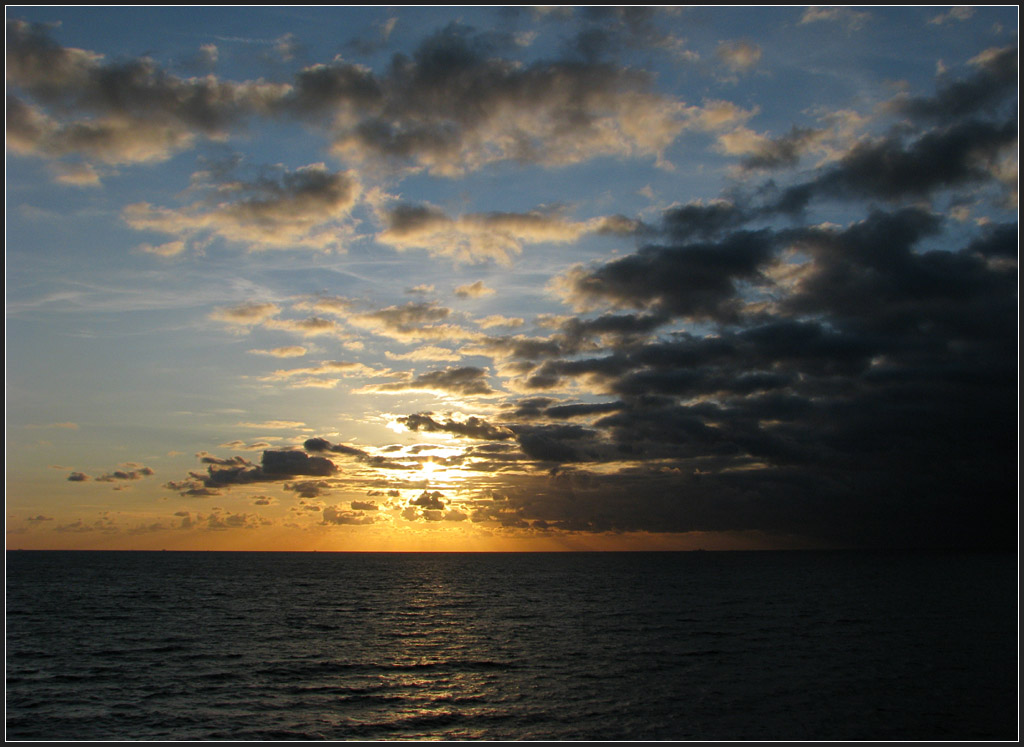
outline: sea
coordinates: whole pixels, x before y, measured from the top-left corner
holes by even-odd
[[[605,553],[287,553],[10,551],[6,553],[6,736],[8,740],[174,740],[178,741],[393,740],[667,741],[688,740],[1016,740],[1019,736],[1018,561],[1014,553],[816,551]]]

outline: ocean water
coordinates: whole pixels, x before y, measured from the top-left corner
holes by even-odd
[[[492,739],[557,740],[1014,739],[1018,737],[1017,560],[1013,554],[805,552],[559,554],[448,554],[40,552],[7,552],[6,721],[7,739],[147,740]]]

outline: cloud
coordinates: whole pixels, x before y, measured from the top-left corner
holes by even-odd
[[[509,503],[479,506],[478,520],[538,520],[557,528],[596,531],[658,527],[683,531],[752,527],[794,530],[844,543],[953,543],[967,520],[974,536],[1000,536],[1000,516],[1011,517],[1016,503],[999,498],[971,510],[967,485],[982,480],[994,496],[1012,496],[1013,416],[1000,411],[999,399],[1011,396],[1015,382],[1015,318],[1015,269],[987,260],[1016,253],[1015,226],[995,226],[957,251],[920,248],[944,228],[940,218],[917,207],[888,212],[875,211],[845,227],[825,226],[781,232],[766,246],[797,246],[804,256],[794,282],[780,289],[778,303],[738,325],[726,323],[704,337],[686,334],[628,344],[600,358],[548,360],[538,371],[551,377],[597,375],[605,391],[619,395],[617,402],[562,405],[550,397],[521,400],[503,418],[527,458],[560,466],[602,463],[632,465],[527,487]],[[647,248],[607,265],[626,278],[621,261],[652,288],[636,297],[685,313],[657,283],[665,267],[632,260],[669,249]],[[587,427],[523,424],[524,419],[590,417]],[[607,304],[634,293],[608,291]],[[938,467],[935,454],[958,455]],[[927,523],[916,506],[931,506]],[[544,502],[528,497],[543,490]],[[674,250],[685,257],[688,244]]]
[[[497,212],[469,214],[453,218],[436,208],[426,205],[400,204],[382,211],[381,218],[386,228],[376,236],[378,241],[402,250],[413,249],[424,249],[435,255],[447,256],[461,262],[476,263],[490,260],[507,265],[513,257],[521,253],[524,244],[573,242],[586,233],[599,231],[606,224],[602,219],[580,222],[570,221],[554,211],[539,210],[526,213]],[[482,290],[482,281],[477,281]]]
[[[898,96],[889,104],[889,108],[900,114],[906,114],[921,120],[950,124],[959,119],[983,115],[988,116],[1001,114],[1005,117],[1013,114],[1017,100],[1018,67],[1017,62],[1018,50],[1015,44],[1007,47],[987,49],[969,61],[972,68],[967,75],[957,78],[947,75],[941,76],[935,94],[931,96]]]
[[[376,34],[367,37],[351,39],[345,46],[362,55],[371,55],[385,48],[398,20],[397,16],[391,16],[385,20],[375,24]]]
[[[497,393],[489,384],[487,370],[476,367],[450,367],[443,370],[434,371],[416,376],[409,375],[403,381],[365,386],[358,392],[395,393],[407,391],[420,391],[441,394],[452,394],[464,396],[491,396]]]
[[[141,479],[145,477],[153,475],[154,471],[150,468],[145,466],[141,466],[136,469],[125,469],[115,470],[95,478],[96,482],[112,482],[120,480],[132,481]]]
[[[246,327],[262,324],[274,317],[281,312],[281,308],[275,304],[269,303],[249,302],[230,307],[224,307],[216,309],[210,314],[210,318],[219,321],[235,326]]]
[[[46,28],[13,21],[8,24],[8,81],[14,92],[8,103],[8,144],[15,152],[54,158],[76,156],[109,164],[159,162],[204,140],[222,141],[242,133],[248,121],[279,119],[309,122],[331,139],[333,154],[363,170],[411,169],[452,178],[497,162],[562,166],[607,156],[653,159],[662,164],[664,151],[689,127],[702,127],[700,110],[655,92],[653,74],[598,58],[617,44],[646,49],[660,48],[685,61],[698,58],[645,12],[593,19],[601,25],[581,34],[567,57],[528,64],[501,55],[518,46],[512,34],[479,32],[454,23],[426,38],[411,56],[397,54],[383,73],[341,59],[305,67],[288,82],[226,81],[212,75],[180,79],[146,57],[107,63],[100,54],[57,45]],[[261,195],[263,225],[247,225],[237,215],[249,208],[229,201],[219,206],[192,205],[180,210],[139,205],[126,218],[170,230],[176,217],[181,230],[202,231],[256,247],[301,245],[319,249],[332,244],[328,231],[299,208],[293,221],[285,218],[290,209],[273,210],[280,197]],[[727,42],[720,49],[723,60],[733,69],[745,71],[755,64],[761,50],[748,42]],[[295,56],[294,41],[285,36],[277,41],[285,57]],[[207,44],[201,62],[209,68],[217,49]],[[340,214],[348,200],[345,196],[329,204]]]
[[[261,526],[265,523],[258,514],[240,513],[233,513],[229,512],[223,513],[216,511],[207,517],[205,528],[217,531],[236,529],[255,529]]]
[[[303,429],[306,424],[301,421],[269,420],[260,422],[241,422],[236,425],[239,427],[257,429],[282,430]]]
[[[185,241],[172,241],[161,244],[155,246],[150,244],[142,244],[137,247],[135,251],[167,258],[179,256],[185,252],[187,247]]]
[[[308,352],[307,348],[300,346],[285,346],[268,350],[256,349],[247,351],[250,353],[260,355],[266,355],[281,358],[302,357]]]
[[[499,160],[564,165],[604,155],[658,157],[683,129],[678,104],[651,92],[651,79],[646,73],[605,63],[542,61],[525,67],[497,55],[501,40],[453,23],[425,40],[411,57],[396,56],[387,75],[369,81],[360,100],[364,108],[335,129],[334,149],[340,156],[360,162],[387,160],[443,176],[458,176]],[[357,97],[353,91],[336,89],[330,93],[335,103],[350,107]],[[336,77],[353,76],[350,66],[337,64],[332,71]]]
[[[229,242],[244,244],[250,251],[279,248],[300,248],[320,250],[340,248],[339,237],[344,235],[339,223],[347,218],[359,192],[359,186],[352,172],[331,172],[322,164],[312,164],[293,171],[281,170],[250,181],[217,181],[209,185],[216,201],[195,202],[181,209],[161,208],[138,202],[123,209],[123,218],[132,228],[180,236],[181,240],[191,242],[217,237]]]
[[[628,306],[695,319],[736,320],[742,309],[738,281],[759,281],[766,264],[772,260],[777,240],[773,232],[763,231],[738,231],[721,240],[665,247],[649,246],[634,254],[589,270],[579,265],[557,280],[555,287],[566,300],[583,309],[597,303],[610,303],[616,306]]]
[[[52,169],[57,183],[67,185],[79,187],[92,187],[99,186],[101,182],[100,175],[94,167],[85,163],[58,163],[53,164]]]
[[[300,475],[325,476],[334,474],[337,470],[330,460],[320,457],[310,457],[302,452],[292,451],[267,451],[263,452],[262,466],[265,473],[269,475],[284,475],[291,476]]]
[[[310,381],[325,376],[334,375],[346,378],[359,377],[377,377],[390,375],[390,372],[374,369],[361,363],[349,361],[324,361],[319,366],[290,369],[280,369],[268,375],[259,378],[263,381],[286,381],[294,385],[298,379],[305,386],[309,386]],[[328,380],[337,383],[338,379]]]
[[[493,425],[474,415],[458,421],[449,418],[443,422],[434,420],[431,413],[419,413],[412,415],[397,418],[397,422],[412,431],[437,432],[443,432],[470,438],[488,440],[503,440],[513,437],[514,433],[505,427]]]
[[[371,454],[364,450],[353,446],[342,444],[332,444],[326,439],[315,437],[304,441],[304,448],[308,451],[316,453],[329,452],[353,457],[357,461],[378,469],[399,470],[417,469],[419,465],[415,464],[397,462],[386,457]]]
[[[826,8],[813,6],[805,10],[799,22],[800,25],[818,22],[829,22],[845,24],[849,30],[857,30],[861,28],[871,19],[871,15],[865,11],[859,11],[849,7],[830,7]]]
[[[26,425],[25,428],[38,429],[49,429],[72,430],[79,430],[80,425],[74,422],[53,422],[55,423],[50,423],[38,425],[34,424]]]
[[[389,351],[385,351],[385,357],[391,360],[426,361],[455,361],[459,360],[463,357],[460,353],[436,346],[424,346],[403,354],[396,354]]]
[[[18,102],[8,125],[14,124],[16,152],[54,158],[73,154],[108,164],[160,162],[193,145],[198,137],[216,139],[241,126],[249,116],[268,113],[268,103],[281,96],[286,87],[263,82],[230,83],[212,77],[182,79],[168,73],[147,57],[105,63],[102,55],[84,50],[59,46],[50,36],[48,27],[10,19],[7,23],[7,64],[8,86],[35,100],[36,104],[26,104],[18,98],[11,99]]]
[[[405,443],[376,447],[306,438],[300,451],[256,440],[264,431],[313,435],[287,408],[279,420],[236,424],[252,437],[222,444],[248,456],[197,455],[200,467],[165,487],[198,499],[243,487],[244,500],[267,506],[269,490],[295,494],[294,513],[332,525],[470,520],[504,532],[763,531],[841,545],[1010,547],[1015,542],[1017,427],[1012,404],[1018,388],[1018,226],[1002,201],[1015,185],[1017,47],[992,48],[940,74],[930,95],[896,94],[865,115],[839,110],[769,132],[747,129],[758,108],[710,99],[695,107],[656,93],[653,77],[615,62],[619,51],[679,42],[659,33],[658,10],[599,8],[574,11],[565,58],[522,63],[507,56],[518,40],[510,33],[483,34],[454,24],[375,70],[343,61],[306,67],[285,85],[237,84],[170,77],[149,60],[112,64],[91,53],[58,46],[44,30],[18,27],[7,124],[11,151],[60,158],[53,171],[88,184],[135,147],[140,161],[238,133],[245,119],[263,115],[318,128],[361,175],[315,166],[241,173],[240,164],[208,165],[178,208],[138,206],[126,217],[173,240],[139,249],[169,259],[223,240],[252,246],[341,246],[360,218],[379,219],[378,242],[463,262],[510,261],[529,247],[584,239],[613,246],[601,259],[563,271],[550,288],[567,307],[537,306],[527,334],[521,317],[473,317],[430,300],[438,286],[464,298],[483,298],[484,280],[393,277],[385,291],[395,296],[414,283],[415,301],[381,308],[364,299],[306,295],[288,308],[263,300],[217,308],[209,317],[238,329],[342,339],[353,328],[368,338],[366,353],[414,363],[400,373],[339,359],[250,375],[250,381],[329,387],[347,376],[377,378],[354,393],[419,393],[483,400],[452,412],[364,413],[361,421],[406,426]],[[360,180],[420,172],[451,178],[495,163],[563,165],[603,156],[648,158],[663,165],[668,146],[686,131],[734,162],[727,191],[697,199],[658,190],[667,207],[656,217],[654,192],[639,216],[616,215],[576,221],[560,208],[499,212],[387,201],[380,189],[361,200]],[[235,104],[219,99],[206,117],[166,116],[170,92],[234,91]],[[750,42],[722,42],[718,58],[734,74],[756,70],[762,51]],[[801,9],[800,24],[864,25],[868,14],[849,8]],[[137,147],[119,130],[111,145],[70,146],[72,132],[136,127]],[[256,516],[217,511],[194,522],[210,529],[259,525]],[[355,282],[364,247],[346,268],[317,256],[312,264]],[[99,79],[110,75],[112,91],[133,91],[133,105],[98,100]],[[150,468],[127,463],[95,480],[130,483]],[[147,96],[168,125],[163,146],[154,140]],[[249,351],[277,358],[299,357],[310,350],[298,345]],[[110,522],[61,521],[61,531],[106,531]],[[474,355],[473,365],[424,370],[418,361],[457,361]],[[277,257],[267,272],[307,271],[293,258]],[[337,507],[316,500],[333,492],[344,497]],[[441,205],[457,205],[457,191],[437,197]],[[353,495],[380,496],[383,503],[350,499]],[[446,469],[430,476],[428,462]]]
[[[443,501],[444,495],[437,491],[425,491],[410,502],[410,506],[417,506],[425,510],[432,511],[439,511],[444,509],[445,505]]]
[[[377,520],[376,516],[366,514],[362,512],[347,511],[337,506],[328,506],[323,509],[323,524],[348,525],[367,525],[375,523]]]
[[[324,480],[306,480],[283,484],[283,489],[296,493],[302,498],[317,498],[321,496],[330,494],[333,487],[332,483]]]
[[[929,19],[928,24],[941,25],[949,21],[965,21],[973,17],[976,8],[969,6],[958,6],[952,8],[945,13],[942,13]]]
[[[801,128],[794,126],[788,133],[774,139],[758,137],[741,149],[734,144],[730,149],[727,145],[727,152],[745,154],[741,166],[746,170],[763,169],[774,169],[795,166],[804,154],[822,142],[825,131],[812,128]]]
[[[200,453],[200,460],[206,466],[206,472],[190,472],[188,479],[165,483],[165,488],[190,496],[216,496],[223,490],[238,485],[283,481],[299,476],[328,477],[337,473],[337,468],[331,460],[324,457],[311,457],[300,451],[263,450],[261,458],[261,465],[257,465],[239,456],[223,459]]]
[[[444,323],[451,315],[451,309],[439,305],[433,302],[410,302],[400,306],[392,306],[374,311],[348,315],[346,320],[350,325],[368,330],[373,333],[404,343],[415,343],[427,341],[440,341],[447,342],[477,338],[479,333],[472,332],[454,324]]]
[[[214,66],[219,60],[219,50],[215,44],[202,44],[199,49],[199,55],[203,63],[204,63],[208,66]]]
[[[813,196],[848,196],[896,200],[908,197],[926,197],[939,190],[990,180],[996,163],[1002,152],[1016,141],[1016,121],[992,123],[973,120],[928,132],[908,143],[897,134],[858,144],[835,165],[813,180],[787,189],[777,203],[780,210],[802,210]]]
[[[491,315],[478,320],[477,323],[482,327],[486,329],[497,327],[517,327],[522,326],[526,321],[520,317],[507,317],[500,315]]]
[[[716,49],[716,55],[723,64],[734,72],[747,72],[754,68],[761,59],[762,51],[758,45],[747,40],[721,41]]]
[[[901,95],[886,103],[881,110],[910,118],[886,134],[859,140],[829,166],[820,170],[812,179],[785,189],[776,202],[775,209],[793,212],[803,210],[815,197],[884,199],[892,202],[932,197],[944,190],[1001,182],[1002,164],[1016,146],[1017,136],[1016,65],[1017,47],[991,48],[971,61],[972,71],[963,78],[940,77],[935,95],[913,97]],[[1015,178],[1005,184],[1006,189],[1015,189]]]
[[[327,335],[343,338],[346,334],[340,331],[340,326],[334,321],[320,317],[309,317],[304,319],[269,319],[262,323],[268,328],[290,332],[305,337],[315,337]]]
[[[121,481],[136,481],[155,474],[154,470],[150,467],[132,462],[122,464],[120,469],[112,470],[93,478],[82,472],[75,471],[68,474],[67,481],[74,482],[84,482],[92,480],[109,483]]]
[[[462,298],[479,298],[495,294],[494,289],[487,287],[481,279],[471,284],[467,284],[456,287],[454,292],[457,297]]]
[[[224,448],[255,451],[262,451],[271,447],[269,443],[265,441],[261,441],[247,444],[243,441],[239,440],[234,440],[219,445]]]
[[[673,8],[625,7],[600,6],[581,9],[575,18],[580,30],[566,43],[568,57],[593,62],[615,55],[624,49],[635,49],[648,50],[656,48],[668,52],[679,61],[692,62],[699,58],[698,53],[685,49],[685,40],[666,32],[658,15],[674,12]]]

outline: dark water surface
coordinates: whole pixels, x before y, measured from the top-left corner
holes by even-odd
[[[172,740],[375,739],[1017,739],[1017,559],[1011,554],[800,552],[555,554],[391,554],[23,552],[7,552],[7,739]]]

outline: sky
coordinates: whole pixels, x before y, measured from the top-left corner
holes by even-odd
[[[1017,539],[1018,372],[1017,7],[359,7],[7,7],[6,516],[7,548],[413,551],[1015,547]]]

